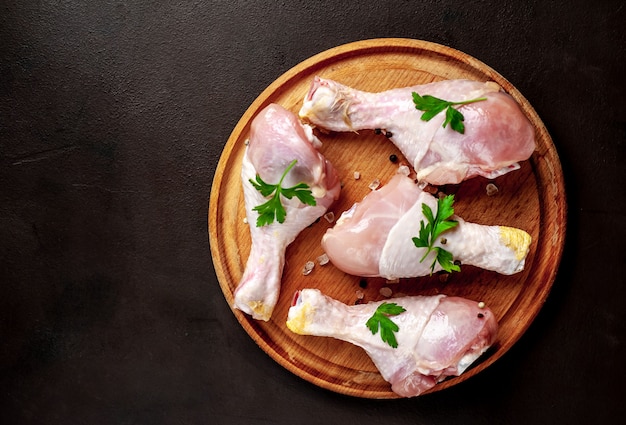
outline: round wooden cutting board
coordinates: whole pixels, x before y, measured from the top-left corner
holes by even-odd
[[[532,235],[532,243],[524,271],[512,276],[505,276],[468,266],[444,279],[440,275],[402,280],[396,283],[370,278],[366,280],[340,272],[331,264],[317,265],[309,275],[303,275],[302,268],[308,260],[314,261],[323,253],[320,244],[321,237],[332,224],[323,218],[303,231],[287,250],[280,299],[269,322],[256,321],[238,310],[233,311],[241,325],[260,347],[285,368],[313,384],[340,393],[365,398],[397,398],[363,350],[348,343],[330,338],[295,335],[284,326],[294,291],[305,288],[318,288],[324,293],[347,304],[354,304],[361,290],[364,302],[383,299],[379,291],[383,287],[390,287],[394,296],[448,294],[485,302],[495,313],[500,326],[497,342],[463,375],[446,380],[429,391],[437,391],[459,383],[483,370],[503,355],[522,335],[540,310],[553,284],[563,249],[566,224],[566,205],[563,176],[558,156],[548,132],[530,104],[507,80],[485,64],[457,50],[429,42],[405,39],[376,39],[351,43],[328,50],[300,63],[272,83],[248,108],[231,134],[218,164],[210,196],[208,226],[213,263],[225,300],[232,306],[234,291],[243,273],[250,250],[250,233],[246,223],[241,178],[241,163],[251,122],[257,113],[270,103],[277,103],[297,114],[314,75],[329,78],[358,89],[375,92],[447,79],[461,78],[496,82],[517,101],[536,129],[537,148],[531,158],[521,164],[522,168],[491,181],[481,178],[439,188],[446,193],[455,193],[455,213],[466,220],[483,224],[519,227]],[[398,164],[389,160],[393,153],[403,162],[402,154],[383,136],[370,131],[358,133],[316,133],[323,143],[320,151],[337,168],[343,183],[341,197],[330,209],[337,217],[369,192],[368,184],[377,178],[385,184],[397,170]],[[493,182],[498,188],[497,194],[488,197],[485,186]],[[354,179],[354,171],[360,172],[360,179]]]

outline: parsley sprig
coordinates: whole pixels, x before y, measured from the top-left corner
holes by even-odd
[[[464,134],[465,128],[463,122],[465,117],[456,109],[452,107],[456,105],[463,105],[485,100],[486,100],[486,97],[477,98],[469,100],[456,102],[446,101],[430,95],[420,96],[417,92],[412,92],[413,101],[417,110],[425,111],[421,116],[422,121],[428,121],[441,112],[445,110],[446,112],[446,117],[443,123],[444,129],[449,123],[451,128],[461,134]]]
[[[460,267],[454,263],[452,254],[443,248],[434,245],[435,241],[442,233],[455,227],[459,224],[456,220],[448,220],[454,213],[453,205],[454,201],[454,195],[449,195],[443,198],[439,198],[437,202],[437,211],[434,216],[430,207],[424,203],[422,205],[422,211],[428,222],[426,225],[422,219],[420,225],[419,237],[413,237],[412,240],[416,247],[426,248],[427,250],[419,262],[423,262],[431,251],[436,251],[436,256],[431,265],[431,275],[437,262],[441,265],[442,269],[448,272],[456,271],[460,271]]]
[[[298,160],[294,159],[285,170],[277,184],[269,184],[263,181],[257,173],[255,180],[249,179],[250,183],[265,197],[273,195],[268,201],[262,204],[256,206],[252,209],[259,213],[256,224],[257,228],[267,225],[272,224],[275,220],[282,224],[286,216],[286,212],[281,201],[281,195],[288,199],[292,199],[295,195],[305,205],[316,206],[316,201],[308,185],[304,183],[300,183],[290,188],[283,188],[282,183],[287,174],[296,164]]]
[[[380,327],[381,340],[396,349],[398,345],[395,335],[395,332],[399,331],[398,325],[391,320],[388,316],[394,316],[406,311],[406,309],[394,303],[383,302],[376,310],[370,319],[365,323],[374,336],[378,331]]]

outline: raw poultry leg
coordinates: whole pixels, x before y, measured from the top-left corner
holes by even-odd
[[[380,276],[389,279],[424,276],[431,273],[430,266],[436,254],[432,252],[421,262],[427,248],[417,248],[411,239],[419,235],[421,221],[428,222],[422,211],[422,203],[427,204],[436,215],[437,201],[434,196],[421,190],[413,179],[397,173],[386,185],[370,193],[361,201],[342,214],[333,228],[328,229],[322,240],[322,246],[331,261],[336,267],[349,274],[368,277]],[[452,253],[454,259],[466,265],[471,265],[509,275],[523,270],[532,237],[523,230],[505,226],[491,226],[469,223],[454,215],[457,226],[441,234],[434,244]],[[437,262],[434,271],[442,270]]]
[[[449,80],[373,93],[356,90],[331,80],[315,77],[299,113],[302,119],[322,128],[333,131],[356,131],[366,129],[384,129],[390,139],[401,151],[414,168],[418,179],[435,185],[454,184],[475,176],[493,178],[519,168],[518,162],[528,159],[535,148],[535,136],[533,127],[513,98],[501,90],[497,83],[462,80]],[[411,92],[416,92],[422,96],[429,95],[448,101],[464,101],[483,97],[487,99],[458,107],[464,118],[465,133],[461,134],[451,129],[451,125],[441,127],[447,114],[443,111],[427,122],[421,119],[422,111],[416,109]]]
[[[380,333],[373,334],[366,324],[383,301],[349,306],[322,294],[318,289],[304,289],[296,293],[288,314],[287,327],[296,334],[332,337],[354,344],[363,348],[372,360],[384,379],[391,384],[394,392],[403,397],[417,396],[449,376],[457,376],[464,372],[496,339],[498,325],[492,311],[480,303],[457,297],[435,296],[415,296],[395,298],[387,300],[407,310],[389,318],[399,327],[395,335],[397,342],[396,349],[382,340]]]
[[[276,104],[271,104],[261,111],[251,124],[249,142],[244,155],[241,174],[242,178],[246,215],[251,233],[251,250],[243,276],[234,294],[234,307],[243,311],[256,319],[269,320],[278,298],[287,247],[301,231],[325,213],[331,203],[339,197],[340,182],[334,167],[316,150],[321,144],[309,127],[301,124],[293,113]],[[252,209],[268,201],[249,181],[259,175],[267,184],[276,184],[294,159],[297,163],[285,176],[281,186],[287,188],[303,182],[308,185],[316,202],[315,206],[306,205],[295,197],[289,199],[282,197],[281,201],[287,214],[283,223],[277,221],[260,227],[256,225],[259,213]]]

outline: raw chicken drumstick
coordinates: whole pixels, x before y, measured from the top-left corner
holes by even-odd
[[[389,138],[400,150],[415,169],[418,179],[434,185],[455,184],[475,176],[493,178],[519,168],[518,162],[528,159],[535,149],[535,136],[533,126],[512,97],[501,90],[496,83],[465,80],[449,80],[373,93],[356,90],[331,80],[315,77],[299,113],[303,120],[325,129],[333,131],[356,131],[366,129],[383,129]],[[448,101],[464,101],[485,97],[485,100],[457,107],[464,117],[465,133],[461,134],[453,130],[450,125],[442,127],[446,115],[445,111],[438,114],[428,121],[421,120],[422,111],[416,109],[412,96],[413,91],[422,96],[429,95]]]
[[[244,155],[241,173],[246,213],[251,233],[251,249],[243,276],[234,294],[234,307],[243,311],[256,319],[269,320],[279,295],[286,248],[300,232],[325,213],[328,207],[339,197],[340,182],[334,167],[315,149],[322,144],[313,134],[311,128],[300,123],[294,114],[275,104],[270,104],[257,115],[251,124],[249,142]],[[294,159],[297,163],[284,177],[281,187],[289,188],[301,183],[308,185],[316,202],[315,206],[306,205],[295,196],[290,199],[280,196],[286,213],[284,223],[276,221],[258,228],[257,221],[259,214],[254,208],[268,201],[250,182],[258,176],[267,184],[277,184]]]
[[[426,248],[417,248],[411,238],[419,236],[420,221],[428,222],[422,211],[422,203],[428,204],[435,216],[438,204],[434,196],[420,189],[413,179],[398,173],[384,186],[367,194],[361,202],[355,204],[340,216],[334,227],[327,230],[322,240],[322,246],[331,261],[336,267],[349,274],[367,277],[381,276],[390,279],[430,275],[435,252],[431,252],[424,260],[420,261],[426,252]],[[457,226],[441,234],[433,244],[450,252],[455,260],[467,265],[471,265],[509,275],[523,270],[532,237],[523,230],[505,226],[491,226],[469,223],[454,215]],[[433,271],[442,270],[438,262]]]
[[[498,325],[492,311],[480,303],[457,297],[435,296],[412,296],[388,299],[407,310],[397,315],[388,317],[399,327],[395,335],[397,343],[396,349],[381,339],[381,331],[374,334],[366,324],[383,301],[349,306],[324,295],[318,289],[304,289],[295,293],[286,324],[296,334],[333,337],[359,346],[365,350],[385,380],[391,384],[391,390],[402,397],[411,397],[419,395],[447,377],[459,375],[495,342]]]

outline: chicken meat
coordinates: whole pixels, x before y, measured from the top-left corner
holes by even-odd
[[[436,253],[432,250],[422,262],[427,248],[416,247],[412,238],[419,235],[421,222],[429,223],[422,210],[422,204],[428,205],[435,216],[438,206],[437,198],[420,189],[413,179],[398,173],[386,185],[367,194],[363,200],[341,214],[334,227],[327,230],[322,239],[322,247],[332,263],[341,270],[349,274],[366,277],[382,277],[390,279],[424,276],[442,269],[439,263],[431,270]],[[465,265],[471,265],[503,274],[510,275],[522,271],[531,245],[531,236],[523,230],[506,226],[490,226],[467,222],[457,216],[453,216],[459,225],[441,234],[433,244],[450,252],[454,259]]]
[[[498,324],[492,311],[481,303],[461,298],[442,295],[430,296],[409,296],[357,305],[348,305],[322,294],[318,289],[302,289],[296,293],[288,313],[287,326],[295,334],[331,337],[348,342],[363,348],[385,380],[391,384],[392,391],[403,397],[416,396],[431,388],[449,376],[459,376],[493,344],[497,336]],[[406,311],[388,317],[397,327],[395,338],[397,344],[395,348],[381,338],[382,330],[374,334],[367,324],[382,303],[394,303]]]
[[[331,80],[315,77],[304,99],[299,115],[305,121],[330,131],[355,131],[367,129],[381,129],[398,148],[415,169],[418,179],[434,185],[455,184],[475,176],[483,176],[491,179],[519,168],[519,162],[528,159],[535,149],[535,134],[533,126],[514,99],[493,82],[482,82],[467,80],[447,80],[375,93],[360,91]],[[422,111],[416,109],[412,96],[413,92],[453,102],[482,98],[486,100],[455,107],[464,115],[464,135],[454,130],[449,125],[442,127],[447,113],[441,112],[428,121],[421,120]]]
[[[338,175],[330,162],[316,149],[322,146],[308,125],[303,125],[293,113],[276,104],[270,104],[255,117],[251,124],[249,140],[244,155],[241,173],[246,214],[251,234],[251,248],[243,275],[234,293],[234,307],[260,320],[269,320],[278,299],[285,260],[286,248],[300,232],[324,214],[340,193],[340,183]],[[290,200],[281,195],[280,200],[286,213],[283,223],[274,220],[271,224],[259,226],[257,222],[260,213],[253,208],[268,201],[251,182],[258,175],[265,183],[276,185],[282,180],[281,187],[288,188],[304,182],[317,202],[315,206],[307,205],[294,196]],[[284,173],[295,159],[295,164],[285,176]]]

